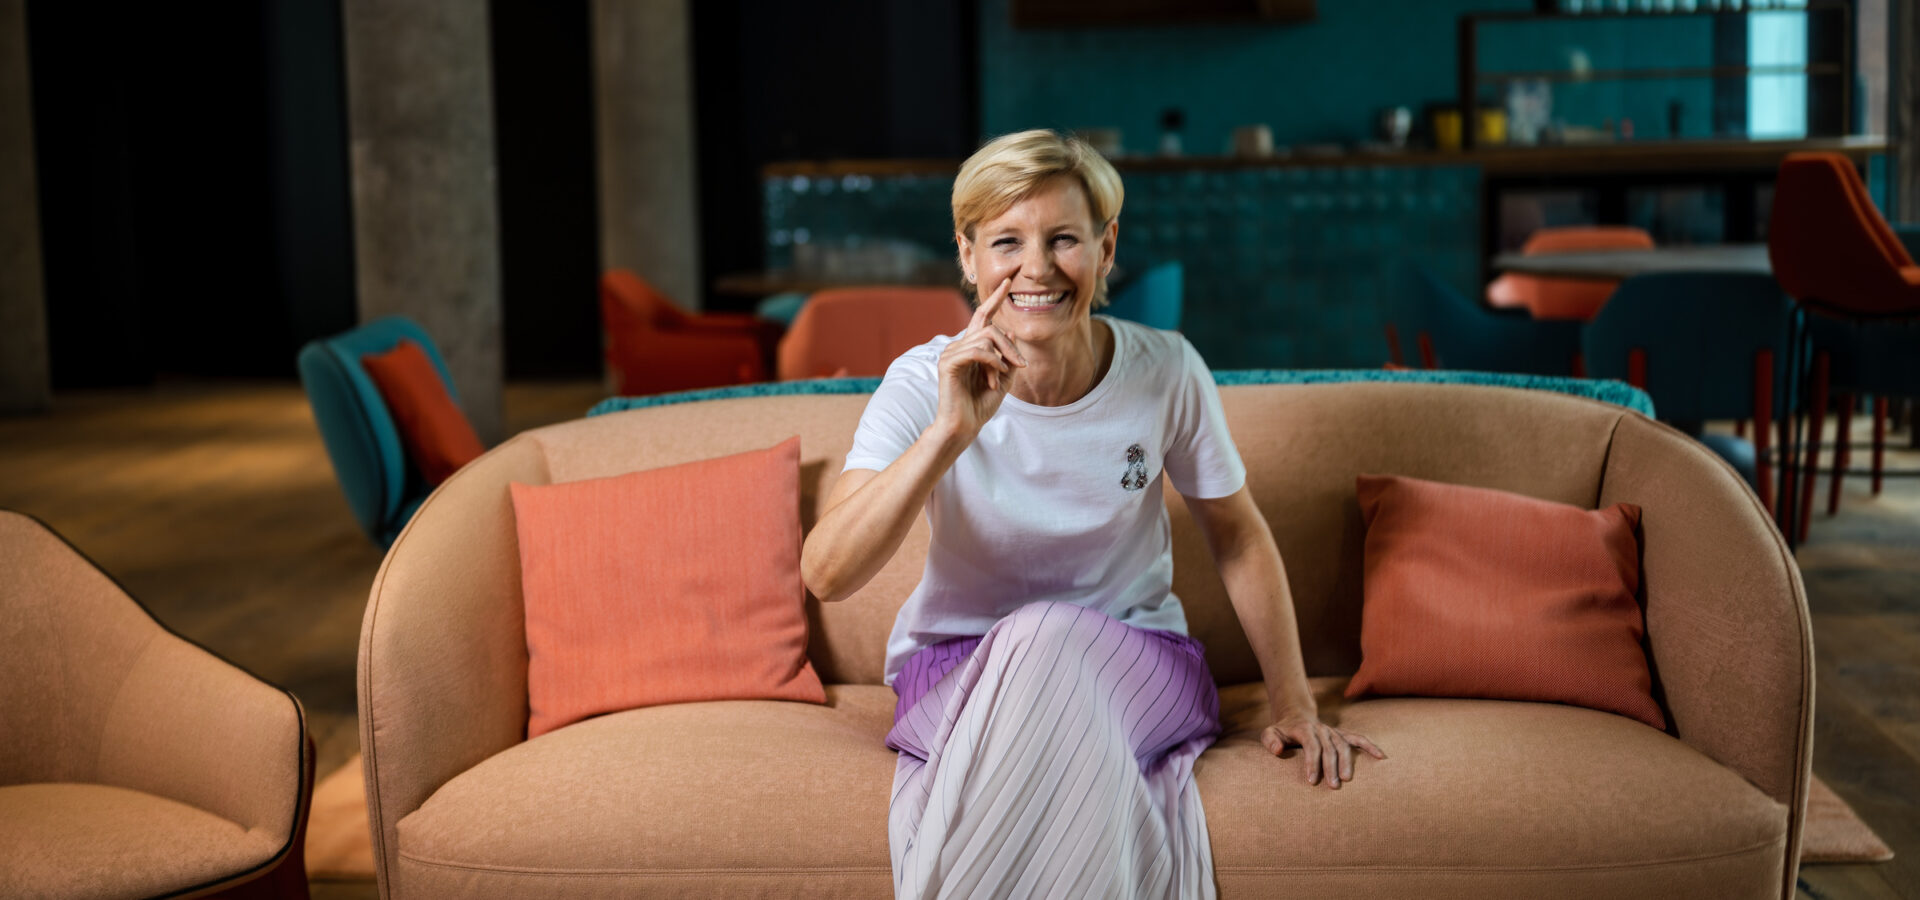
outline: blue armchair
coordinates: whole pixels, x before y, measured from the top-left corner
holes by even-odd
[[[1771,277],[1765,275],[1697,272],[1640,275],[1624,281],[1584,332],[1584,361],[1591,377],[1623,380],[1648,392],[1661,419],[1691,433],[1735,467],[1770,508],[1772,481],[1767,460],[1769,420],[1776,421],[1788,410],[1787,349],[1792,302]],[[1702,433],[1705,420],[1755,420],[1754,444],[1724,435]]]
[[[1124,285],[1112,294],[1109,306],[1102,311],[1109,315],[1143,324],[1157,329],[1178,331],[1183,305],[1184,270],[1180,262],[1174,261],[1156,265]]]
[[[1399,341],[1412,340],[1419,348],[1422,367],[1555,376],[1576,375],[1582,322],[1567,320],[1536,320],[1523,312],[1491,310],[1465,297],[1416,264],[1403,264],[1399,274],[1403,285],[1388,324],[1389,350],[1397,363],[1400,356]]]
[[[460,402],[446,363],[421,326],[403,317],[386,317],[332,337],[312,341],[300,350],[297,366],[327,452],[353,515],[369,538],[384,549],[390,545],[430,490],[408,459],[400,435],[379,390],[361,365],[361,356],[389,351],[403,339],[411,339],[425,351],[455,402]]]

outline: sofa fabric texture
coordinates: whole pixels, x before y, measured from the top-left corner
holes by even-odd
[[[1780,536],[1737,475],[1690,439],[1622,407],[1543,391],[1385,380],[1379,382],[1223,385],[1222,405],[1288,570],[1308,671],[1328,716],[1373,738],[1389,753],[1337,792],[1305,786],[1296,752],[1275,761],[1256,740],[1266,716],[1257,665],[1196,528],[1177,495],[1169,491],[1177,591],[1221,689],[1226,735],[1195,767],[1224,896],[1316,891],[1330,897],[1791,896],[1810,751],[1811,653],[1804,594]],[[713,458],[800,436],[800,521],[810,527],[839,470],[866,397],[857,393],[790,392],[707,401],[661,403],[527,432],[488,453],[439,488],[396,542],[372,589],[361,647],[359,709],[383,896],[676,896],[891,895],[885,823],[894,756],[882,746],[894,697],[881,683],[883,649],[897,609],[917,581],[928,545],[925,521],[916,522],[892,560],[849,600],[827,606],[808,600],[808,656],[825,686],[825,705],[748,701],[666,705],[605,715],[527,741],[525,614],[508,483],[553,484]],[[1667,731],[1597,710],[1522,701],[1410,697],[1343,701],[1339,695],[1360,664],[1364,527],[1354,487],[1358,474],[1384,472],[1505,491],[1588,509],[1629,502],[1643,508],[1643,606],[1649,664]]]
[[[1346,690],[1349,698],[1369,694],[1528,700],[1567,703],[1617,713],[1663,730],[1664,718],[1651,694],[1652,683],[1641,641],[1644,631],[1637,595],[1640,577],[1638,530],[1641,510],[1629,503],[1592,511],[1500,491],[1393,476],[1362,475],[1355,489],[1366,526],[1361,666]]]
[[[529,738],[591,716],[646,706],[690,701],[764,699],[824,702],[821,684],[806,657],[805,591],[799,573],[798,438],[791,438],[771,448],[624,475],[543,486],[511,485],[521,560],[528,646]]]
[[[0,511],[0,639],[0,719],[7,735],[0,742],[0,896],[157,896],[246,880],[286,858],[305,815],[311,776],[303,712],[293,697],[166,630],[104,573],[44,525],[17,512]]]

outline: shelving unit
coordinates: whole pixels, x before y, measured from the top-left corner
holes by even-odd
[[[1523,80],[1543,80],[1554,83],[1585,83],[1607,81],[1747,78],[1754,75],[1802,75],[1837,79],[1838,115],[1830,114],[1823,119],[1839,122],[1839,128],[1813,130],[1814,115],[1809,117],[1810,136],[1840,136],[1852,120],[1853,68],[1851,41],[1835,40],[1837,59],[1811,60],[1803,65],[1701,65],[1596,69],[1579,71],[1568,69],[1480,72],[1480,31],[1484,25],[1538,22],[1601,22],[1627,20],[1669,20],[1793,13],[1834,17],[1831,34],[1843,36],[1851,32],[1851,5],[1843,0],[1809,0],[1805,4],[1730,10],[1726,9],[1520,12],[1471,13],[1457,20],[1457,103],[1464,119],[1470,122],[1484,86]],[[1476,128],[1462,127],[1462,144],[1471,149],[1477,142]],[[1809,90],[1810,104],[1817,93]]]

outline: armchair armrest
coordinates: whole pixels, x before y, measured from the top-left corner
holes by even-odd
[[[508,482],[548,483],[546,454],[535,438],[521,434],[463,468],[428,497],[395,542],[374,581],[363,622],[358,665],[359,720],[375,858],[383,898],[391,894],[398,867],[397,824],[449,780],[491,756],[524,740],[528,716],[527,657],[518,547]]]
[[[102,782],[177,800],[216,814],[275,841],[287,853],[306,816],[313,776],[304,710],[294,696],[255,677],[157,625],[150,641],[140,650],[106,714],[97,775]]]
[[[1678,738],[1741,775],[1790,811],[1788,860],[1797,860],[1810,766],[1814,694],[1811,626],[1804,590],[1795,561],[1764,508],[1732,468],[1680,432],[1630,413],[1616,427],[1603,473],[1598,504],[1635,503],[1643,507],[1643,578],[1650,663]],[[1796,869],[1789,864],[1782,896],[1793,896]]]
[[[666,332],[639,330],[612,335],[607,352],[608,364],[617,372],[616,388],[623,394],[656,393],[764,380],[767,376],[766,357],[762,344],[751,332],[724,330],[681,330]]]
[[[690,317],[683,329],[687,331],[741,331],[750,332],[757,331],[772,323],[751,313],[707,313]]]
[[[296,851],[310,796],[313,760],[303,711],[297,699],[169,631],[99,568],[45,525],[23,514],[0,511],[0,569],[10,574],[0,593],[8,651],[0,672],[0,719],[13,728],[0,757],[8,782],[73,782],[111,785],[181,802],[234,822],[278,850],[260,865],[269,865]]]

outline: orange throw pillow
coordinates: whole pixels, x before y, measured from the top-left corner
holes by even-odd
[[[408,456],[429,486],[437,486],[466,464],[481,455],[485,449],[464,414],[454,402],[439,373],[422,348],[413,340],[403,339],[387,352],[363,355],[360,363],[374,382],[393,417]]]
[[[606,478],[544,486],[510,485],[519,540],[529,660],[530,738],[598,714],[667,703],[731,699],[770,699],[825,703],[823,687],[806,655],[807,631],[800,566],[798,437],[768,449]]]
[[[1507,492],[1393,476],[1360,476],[1356,483],[1365,528],[1361,663],[1345,695],[1414,695],[1561,702],[1617,713],[1664,730],[1664,715],[1651,694],[1651,676],[1642,645],[1643,615],[1636,599],[1640,580],[1638,507],[1627,503],[1593,511]]]

